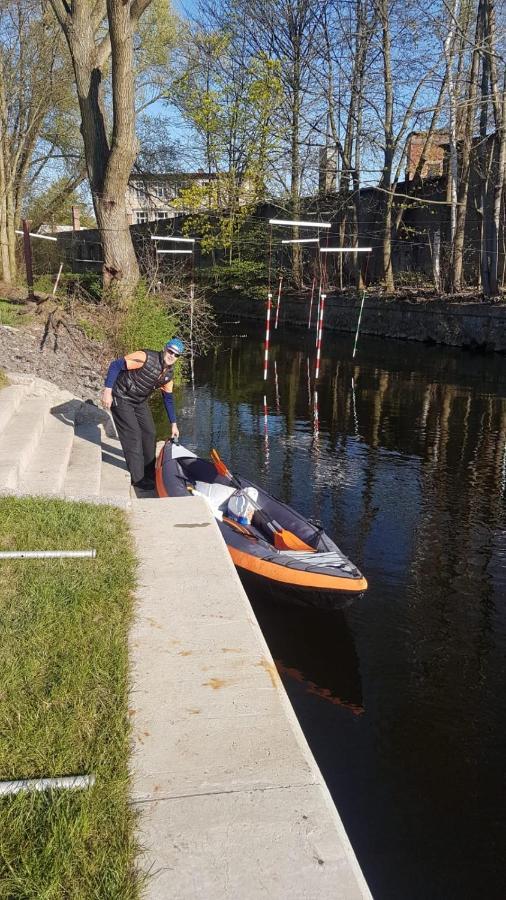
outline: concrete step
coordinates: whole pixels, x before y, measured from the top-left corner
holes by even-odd
[[[20,476],[18,484],[18,488],[21,492],[31,494],[57,494],[61,492],[66,475],[71,451],[74,439],[74,428],[72,423],[54,415],[49,415],[46,425],[34,453],[30,464]]]
[[[18,384],[11,384],[0,390],[0,434],[4,433],[8,425],[9,421],[16,411],[27,392],[26,386]]]
[[[29,464],[44,428],[49,412],[51,401],[50,397],[32,396],[28,395],[22,398],[6,429],[3,431],[0,446],[0,489],[17,489],[19,478]]]
[[[95,499],[100,495],[102,450],[101,445],[101,431],[99,425],[92,423],[80,423],[75,426],[74,436],[66,475],[64,480],[62,492],[67,497],[75,499]]]
[[[102,427],[101,430],[102,437],[101,444],[101,478],[100,491],[103,498],[108,499],[121,505],[129,505],[131,497],[130,475],[127,469],[121,445],[118,440],[107,435]]]

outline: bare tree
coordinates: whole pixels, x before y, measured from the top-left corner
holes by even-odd
[[[500,216],[504,187],[506,150],[505,124],[504,119],[506,108],[505,75],[501,89],[498,83],[496,18],[494,0],[486,0],[481,8],[483,41],[480,111],[480,132],[478,150],[479,172],[481,183],[480,209],[481,219],[481,275],[482,289],[485,297],[494,297],[499,293],[498,268]],[[489,138],[488,133],[490,105],[493,113],[494,132]]]
[[[134,38],[142,15],[152,0],[132,0],[126,3],[121,0],[99,0],[90,6],[87,0],[72,0],[70,6],[67,0],[48,0],[65,35],[72,61],[81,116],[81,131],[84,143],[85,156],[95,213],[102,240],[104,259],[104,287],[120,287],[127,298],[139,280],[139,269],[128,226],[126,210],[126,189],[138,148],[135,131],[134,79]],[[108,131],[104,101],[104,78],[109,59],[111,64],[112,110],[112,133]]]
[[[279,113],[282,128],[285,133],[289,149],[289,191],[291,212],[295,220],[300,219],[301,209],[303,123],[302,113],[311,93],[312,63],[318,51],[319,5],[317,0],[272,0],[267,4],[262,0],[238,0],[237,4],[249,26],[249,41],[253,54],[266,53],[270,59],[279,63],[280,75],[283,91],[283,101],[280,106]],[[292,275],[296,285],[302,284],[302,257],[300,245],[293,244]],[[295,238],[299,235],[296,227],[293,233]]]
[[[454,242],[452,248],[451,289],[457,292],[462,290],[464,274],[464,257],[466,226],[474,131],[476,118],[478,94],[478,83],[480,64],[480,50],[483,37],[482,20],[483,22],[482,8],[485,0],[479,0],[476,21],[474,44],[472,48],[470,68],[466,74],[467,90],[463,105],[463,112],[461,122],[461,136],[459,140],[460,154],[460,169]]]
[[[361,124],[364,105],[364,85],[367,54],[374,28],[375,16],[369,7],[369,0],[356,0],[353,19],[343,29],[339,38],[334,29],[343,27],[342,21],[332,21],[329,16],[334,12],[332,4],[324,6],[322,13],[323,52],[326,74],[326,99],[330,137],[338,153],[340,160],[337,183],[340,245],[344,245],[348,229],[347,224],[350,201],[353,211],[350,233],[352,246],[358,246],[360,223],[360,198]],[[355,253],[356,284],[360,287],[362,283],[360,264]],[[334,68],[337,64],[339,68],[337,93]],[[342,255],[338,261],[342,286]],[[341,137],[341,116],[344,120],[344,138]],[[337,45],[340,54],[336,60],[334,49]],[[343,49],[347,50],[345,57],[346,69],[343,65]]]
[[[25,194],[31,179],[38,176],[50,160],[54,159],[58,148],[58,135],[42,144],[41,138],[52,117],[61,129],[64,121],[58,111],[69,102],[68,84],[69,74],[62,45],[52,23],[41,16],[40,8],[34,0],[1,0],[0,5],[0,270],[2,278],[9,283],[16,278],[17,267],[15,230],[20,227],[21,212]]]

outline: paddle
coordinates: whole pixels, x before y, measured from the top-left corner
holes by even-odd
[[[214,509],[210,503],[210,497],[207,495],[197,490],[192,484],[187,485],[187,489],[192,495],[199,496],[206,500],[216,518],[233,528],[244,536],[257,541],[259,539],[246,527],[222,514],[222,512]]]
[[[313,547],[308,545],[292,532],[282,527],[279,523],[274,520],[269,518],[263,509],[248,495],[248,499],[254,507],[257,513],[264,521],[269,529],[273,532],[275,548],[279,550],[288,550],[316,552]],[[218,473],[229,480],[239,489],[242,487],[238,479],[232,474],[215,449],[211,449],[210,457]]]

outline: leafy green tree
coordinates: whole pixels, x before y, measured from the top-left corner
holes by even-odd
[[[197,29],[188,37],[185,66],[176,83],[176,102],[185,120],[190,123],[199,137],[206,167],[206,178],[183,189],[177,201],[179,208],[190,214],[185,227],[199,233],[204,251],[226,250],[230,262],[238,251],[238,239],[242,227],[259,201],[265,198],[270,153],[277,140],[272,127],[273,118],[281,96],[280,67],[263,53],[250,57],[246,51],[244,33],[224,28],[218,31]]]
[[[27,208],[27,216],[30,220],[32,228],[36,229],[43,224],[57,225],[62,224],[72,224],[72,207],[78,206],[80,210],[80,221],[81,227],[95,227],[96,223],[91,211],[86,203],[82,199],[75,190],[69,190],[69,180],[64,177],[53,182],[48,189],[32,197]]]

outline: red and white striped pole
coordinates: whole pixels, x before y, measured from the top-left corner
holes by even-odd
[[[319,376],[321,351],[322,335],[324,311],[326,295],[322,293],[320,300],[320,311],[318,324],[316,352],[316,361],[315,380],[318,380]]]
[[[277,330],[278,326],[279,313],[281,298],[281,290],[282,286],[283,276],[280,277],[278,291],[277,304],[276,309],[275,326],[275,330]]]
[[[264,438],[265,460],[266,466],[268,466],[269,460],[269,436],[268,415],[268,411],[267,398],[264,394],[263,400],[264,422]]]
[[[277,367],[277,362],[278,361],[274,360],[275,387],[276,405],[276,412],[279,416],[280,412],[280,402],[279,387]]]
[[[319,285],[318,296],[317,315],[316,317],[315,346],[318,347],[318,341],[319,325],[321,308],[322,288],[321,281]]]
[[[316,389],[314,392],[314,402],[313,417],[314,433],[314,437],[317,438],[319,434],[319,413],[318,396],[318,392]]]
[[[269,355],[270,333],[270,322],[272,303],[272,293],[268,293],[268,298],[266,320],[266,333],[265,338],[264,361],[264,380],[267,380],[268,372],[268,359]]]
[[[316,279],[317,278],[313,278],[311,292],[310,304],[309,308],[308,327],[309,330],[311,326],[312,309],[314,294]]]

